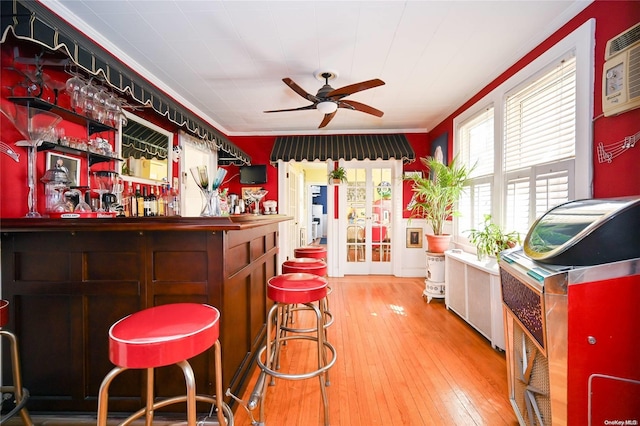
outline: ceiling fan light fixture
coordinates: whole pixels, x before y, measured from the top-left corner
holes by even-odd
[[[325,114],[329,114],[333,113],[337,110],[338,106],[336,102],[330,101],[324,101],[319,103],[318,103],[316,107],[321,113]]]

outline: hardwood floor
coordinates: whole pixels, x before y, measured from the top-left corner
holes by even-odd
[[[331,310],[336,320],[329,330],[329,338],[339,354],[336,363],[330,372],[331,385],[327,388],[329,400],[331,424],[347,426],[369,425],[518,425],[507,396],[507,380],[504,354],[492,349],[488,341],[446,308],[442,300],[433,300],[429,305],[423,300],[424,278],[397,278],[386,276],[351,276],[344,278],[331,278]],[[276,386],[268,389],[265,403],[266,425],[323,425],[322,407],[318,379],[300,381],[277,380]],[[283,370],[288,361],[302,364],[311,348],[298,350],[292,344],[283,351]],[[237,426],[251,424],[251,419],[242,408],[237,408],[235,416]],[[252,392],[257,373],[253,377],[247,393]],[[253,414],[257,418],[257,408]]]
[[[349,426],[370,425],[518,425],[507,396],[507,380],[504,354],[491,348],[489,342],[446,308],[442,300],[433,300],[429,305],[423,300],[424,278],[397,278],[386,276],[351,276],[329,279],[332,288],[331,309],[336,321],[328,330],[329,339],[337,350],[337,362],[330,371],[331,385],[327,388],[331,425]],[[323,413],[318,380],[314,378],[300,381],[277,380],[275,387],[269,387],[265,400],[266,425],[277,426],[285,425],[306,426],[323,424]],[[306,362],[313,363],[313,348],[306,344],[289,344],[282,351],[282,370],[286,370],[288,361],[302,368]],[[235,426],[251,425],[252,419],[244,409],[235,405]],[[248,399],[258,375],[257,368],[242,399]],[[41,416],[33,415],[37,426],[66,423],[48,423]],[[304,313],[296,318],[300,324],[305,321]],[[22,424],[15,417],[8,424]],[[259,408],[251,412],[257,420]]]

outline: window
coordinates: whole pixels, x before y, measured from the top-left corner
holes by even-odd
[[[189,170],[193,167],[200,166],[207,166],[207,170],[210,178],[215,175],[217,168],[218,154],[211,142],[196,138],[184,132],[179,132],[179,141],[182,151],[180,168],[183,176],[181,191],[182,217],[192,217],[199,216],[203,206],[201,192]]]
[[[470,177],[470,186],[460,201],[459,208],[462,214],[456,221],[455,230],[457,242],[467,243],[465,231],[481,225],[485,214],[491,214],[494,221],[509,231],[518,230],[524,238],[534,220],[554,206],[576,198],[589,198],[591,194],[591,135],[593,55],[593,22],[589,21],[532,62],[454,120],[455,135],[454,150],[468,167],[476,165]]]
[[[458,219],[458,229],[465,230],[475,228],[481,225],[485,214],[492,214],[492,184],[495,167],[494,160],[494,108],[490,107],[467,120],[461,125],[459,133],[460,145],[459,155],[462,162],[472,169],[470,176],[470,185],[466,190],[459,202],[459,210],[466,213]]]
[[[508,230],[513,229],[525,234],[535,219],[550,208],[569,200],[570,189],[573,185],[573,176],[568,173],[572,170],[575,156],[576,134],[575,128],[576,118],[576,65],[575,58],[572,53],[534,81],[528,82],[525,87],[507,96],[505,110],[504,148],[503,152],[505,173],[502,179],[506,186],[505,218],[503,222]]]

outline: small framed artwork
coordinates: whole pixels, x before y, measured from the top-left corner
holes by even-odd
[[[406,171],[404,177],[407,179],[423,178],[423,173],[421,170],[417,170],[415,171]]]
[[[406,233],[406,248],[423,248],[422,237],[423,232],[422,228],[407,228]]]
[[[431,147],[431,156],[435,158],[440,162],[446,165],[448,164],[448,132],[441,135],[432,142]]]
[[[47,152],[47,162],[46,160],[47,170],[51,169],[60,168],[67,172],[70,182],[69,186],[80,186],[80,159],[60,154],[56,152]]]

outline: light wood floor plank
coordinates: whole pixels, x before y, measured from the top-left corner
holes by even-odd
[[[343,278],[329,278],[332,288],[331,307],[335,320],[329,331],[329,339],[336,347],[338,358],[330,373],[331,385],[327,389],[329,399],[331,424],[347,426],[372,425],[518,425],[508,400],[506,371],[504,354],[491,348],[489,342],[453,313],[445,309],[443,300],[434,300],[428,305],[423,299],[424,280],[419,278],[397,278],[385,276],[351,276]],[[323,425],[323,414],[318,382],[316,378],[302,381],[277,381],[277,386],[269,388],[265,402],[266,425]],[[297,366],[316,363],[308,346],[299,349],[291,343],[283,354],[283,369],[288,361],[295,360]],[[236,412],[236,425],[250,425],[250,418],[241,407]],[[257,370],[252,377],[245,398],[249,395],[257,378]],[[296,320],[304,324],[310,318],[301,313]]]

